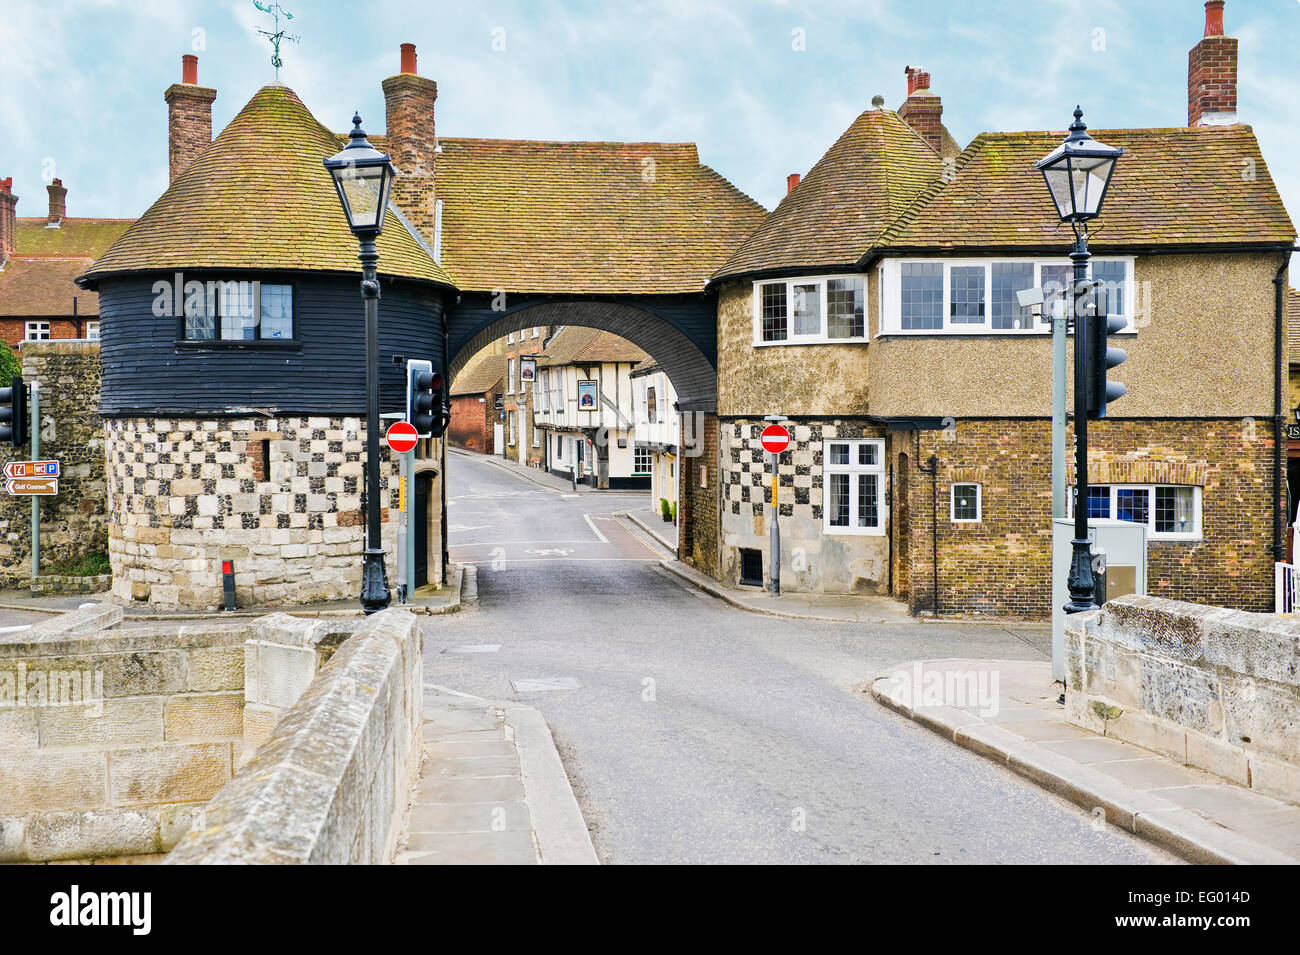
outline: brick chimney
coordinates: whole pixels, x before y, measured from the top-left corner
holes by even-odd
[[[1209,0],[1205,4],[1206,15],[1204,37],[1188,54],[1188,126],[1224,125],[1237,123],[1237,64],[1238,60],[1237,39],[1225,35],[1223,18],[1224,0]]]
[[[12,177],[0,179],[0,266],[11,255],[16,251],[16,204],[18,200],[16,196],[12,194]]]
[[[799,184],[801,180],[801,175],[798,173],[792,173],[787,176],[787,194],[791,193]]]
[[[67,189],[62,185],[61,179],[55,178],[47,187],[49,202],[47,218],[47,227],[58,227],[65,218]]]
[[[182,81],[169,87],[164,94],[169,114],[169,181],[174,181],[210,143],[212,138],[211,106],[217,94],[215,89],[198,86],[197,73],[197,55],[187,54],[182,57]]]
[[[385,97],[386,117],[387,149],[400,172],[407,175],[433,175],[436,145],[434,110],[438,87],[434,81],[417,75],[417,60],[415,44],[405,42],[401,47],[401,73],[383,80],[382,86]]]
[[[922,137],[937,153],[941,153],[943,145],[941,99],[930,91],[930,75],[919,68],[908,66],[904,68],[908,83],[908,95],[897,114]]]

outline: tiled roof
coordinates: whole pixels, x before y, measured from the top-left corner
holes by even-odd
[[[1249,125],[1091,131],[1095,139],[1126,150],[1115,170],[1101,214],[1092,226],[1093,248],[1171,246],[1206,244],[1290,244],[1296,236]],[[936,183],[908,214],[888,230],[880,246],[898,249],[1062,248],[1071,237],[1069,227],[1058,220],[1036,163],[1064,140],[1062,131],[979,134],[959,159],[953,181]]]
[[[550,366],[609,362],[640,363],[649,357],[643,350],[628,340],[609,332],[587,327],[566,326],[553,337],[539,358],[539,364]]]
[[[436,167],[437,195],[443,202],[442,263],[461,289],[545,293],[602,294],[679,293],[701,291],[711,273],[761,221],[766,211],[707,166],[701,165],[694,144],[554,142],[442,138]]]
[[[93,258],[85,256],[15,256],[10,258],[0,270],[0,317],[43,316],[73,316],[75,299],[75,313],[80,316],[98,316],[98,297],[95,293],[82,290],[75,285],[74,279],[93,263]]]
[[[1286,312],[1288,327],[1289,361],[1294,362],[1300,362],[1300,292],[1287,285],[1286,292]]]
[[[449,393],[453,396],[462,395],[483,394],[494,390],[503,383],[504,375],[503,365],[505,360],[501,354],[481,353],[471,359],[455,378]]]
[[[938,176],[943,166],[939,155],[892,110],[874,109],[863,112],[763,222],[713,275],[715,279],[745,274],[854,266],[885,228]]]
[[[320,161],[339,150],[336,136],[317,122],[293,91],[279,84],[263,87],[132,227],[85,273],[90,282],[114,272],[183,269],[275,269],[359,273],[357,240],[349,232],[328,173]],[[381,273],[447,284],[451,281],[413,234],[392,214],[378,242]]]
[[[58,228],[48,228],[46,217],[18,217],[16,233],[16,255],[85,255],[93,259],[103,254],[128,228],[134,220],[126,219],[64,218]]]

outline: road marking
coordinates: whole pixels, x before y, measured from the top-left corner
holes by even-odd
[[[516,693],[551,691],[573,689],[578,689],[582,686],[575,678],[555,678],[513,679],[509,681],[512,688]]]
[[[589,539],[580,539],[578,540],[526,540],[499,542],[459,542],[452,545],[454,547],[495,546],[518,545],[544,545],[567,544],[588,544],[593,542]]]
[[[0,628],[0,633],[10,633],[24,631],[31,628],[31,624],[23,625]]]
[[[562,560],[572,562],[627,562],[658,563],[662,559],[658,557],[638,558],[598,557],[556,557],[512,558],[500,558],[500,562],[515,564],[527,562],[543,562],[557,560]],[[499,562],[493,559],[485,559],[483,560],[461,560],[460,563],[479,565],[490,565]]]
[[[563,498],[576,498],[580,497],[580,495],[572,493],[562,493],[561,496]]]
[[[459,654],[492,653],[498,652],[501,648],[501,644],[487,644],[485,645],[468,645],[456,646],[445,649],[442,653],[449,654]]]
[[[571,548],[543,548],[539,549],[530,549],[525,551],[525,553],[536,555],[540,557],[546,557],[550,556],[559,557],[564,557],[574,552]]]
[[[608,539],[605,536],[596,526],[590,514],[583,514],[584,518],[586,522],[602,543],[609,543]]]

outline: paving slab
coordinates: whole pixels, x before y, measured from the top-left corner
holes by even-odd
[[[867,689],[876,701],[968,749],[1002,763],[1015,772],[1142,837],[1158,843],[1193,862],[1216,864],[1300,864],[1300,805],[1280,801],[1133,744],[1099,735],[1065,722],[1064,707],[1056,702],[1060,687],[1051,680],[1049,663],[1029,661],[945,660],[910,663],[872,682]],[[917,693],[933,673],[954,675],[952,681],[937,681],[941,686],[964,686],[957,675],[992,672],[998,677],[985,682],[997,691],[997,699],[959,707]]]

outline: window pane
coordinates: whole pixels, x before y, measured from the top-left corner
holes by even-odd
[[[849,475],[842,473],[828,475],[828,499],[827,510],[830,525],[837,527],[848,527],[850,507],[849,502]]]
[[[1072,267],[1067,265],[1046,265],[1041,268],[1041,280],[1045,298],[1042,314],[1046,320],[1056,317],[1066,317],[1067,294],[1072,280]]]
[[[874,474],[858,475],[857,527],[874,528],[879,527],[879,476]]]
[[[858,464],[864,466],[875,466],[878,462],[878,446],[873,443],[863,443],[858,446]]]
[[[253,340],[256,336],[256,317],[252,283],[230,281],[218,283],[216,291],[217,303],[221,319],[221,339],[226,340]]]
[[[261,339],[292,339],[292,286],[286,285],[261,285]]]
[[[1098,306],[1099,314],[1112,315],[1122,315],[1124,311],[1124,289],[1127,270],[1125,262],[1107,261],[1093,261],[1092,266],[1092,275],[1094,279],[1103,283],[1098,290]]]
[[[1195,496],[1193,487],[1159,487],[1155,489],[1156,498],[1155,513],[1155,531],[1161,533],[1175,533],[1186,534],[1195,532],[1194,503]]]
[[[865,337],[865,324],[864,285],[862,279],[830,279],[827,283],[828,338],[856,338]]]
[[[784,283],[768,283],[760,286],[761,320],[761,341],[784,341],[787,337],[787,316],[786,287]]]
[[[960,521],[974,521],[978,519],[978,486],[973,484],[959,484],[953,486],[953,519]]]
[[[817,284],[795,285],[793,289],[793,335],[819,335],[821,331],[820,289]]]
[[[901,325],[904,330],[941,329],[943,325],[942,308],[943,286],[943,267],[941,263],[901,263]]]
[[[1089,486],[1088,493],[1088,518],[1110,518],[1110,486]]]
[[[950,315],[952,324],[983,324],[985,311],[984,302],[985,266],[953,266],[950,273]]]
[[[1027,329],[1032,327],[1032,310],[1019,307],[1016,292],[1035,287],[1033,263],[993,263],[991,271],[991,303],[992,327],[996,329]]]
[[[1143,524],[1147,524],[1149,520],[1149,490],[1144,488],[1135,489],[1127,488],[1119,488],[1116,493],[1116,518],[1120,520]]]
[[[829,460],[827,463],[831,465],[849,465],[849,445],[841,443],[829,445]]]

